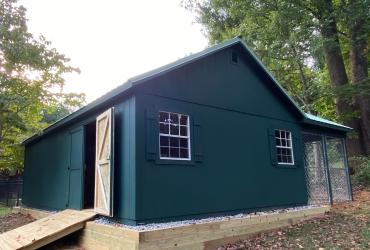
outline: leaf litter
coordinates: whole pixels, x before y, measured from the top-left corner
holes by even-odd
[[[267,232],[260,233],[243,240],[234,243],[221,246],[215,249],[220,250],[259,249],[317,249],[321,250],[326,249],[370,249],[370,191],[363,188],[356,188],[354,191],[354,201],[334,204],[330,212],[321,217],[303,221],[291,226]]]

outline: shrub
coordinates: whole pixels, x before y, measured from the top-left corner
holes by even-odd
[[[353,168],[353,172],[352,176],[353,184],[358,185],[362,185],[368,187],[370,187],[370,157],[354,157],[350,158],[350,164]]]

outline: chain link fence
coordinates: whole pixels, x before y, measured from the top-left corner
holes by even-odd
[[[326,204],[330,203],[330,196],[328,184],[328,179],[327,172],[324,160],[324,150],[323,137],[319,135],[311,134],[307,133],[303,133],[302,137],[304,144],[304,158],[306,179],[308,196],[308,200],[309,204]]]
[[[343,138],[326,137],[322,135],[309,133],[302,133],[302,137],[304,145],[304,158],[306,179],[309,204],[328,204],[332,201],[335,202],[351,200],[351,195],[345,147],[344,140]]]
[[[346,159],[344,140],[340,138],[326,137],[326,147],[328,162],[330,181],[332,193],[332,198],[334,202],[338,201],[347,201],[351,199],[351,195],[350,188],[348,171]]]

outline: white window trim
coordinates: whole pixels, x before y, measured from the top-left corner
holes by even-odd
[[[290,147],[288,146],[280,146],[275,143],[276,148],[284,148],[291,149],[291,153],[292,161],[291,163],[283,162],[279,162],[278,160],[278,165],[294,165],[295,163],[294,157],[293,142],[292,135],[291,131],[282,129],[275,129],[275,131],[282,131],[287,132],[289,133]],[[276,135],[275,140],[280,138],[276,138]],[[276,152],[276,156],[277,158],[277,154]],[[281,137],[280,139],[282,139]],[[284,139],[286,139],[285,137]]]
[[[164,160],[168,160],[187,161],[191,161],[191,144],[190,125],[190,116],[186,114],[183,114],[175,112],[165,111],[162,110],[158,112],[158,114],[161,112],[172,114],[182,115],[187,117],[187,126],[186,124],[187,130],[187,136],[175,135],[168,134],[164,134],[159,132],[158,141],[159,139],[159,158]],[[184,158],[168,157],[163,157],[161,156],[161,152],[160,137],[162,136],[187,139],[188,143],[188,158]],[[185,126],[183,125],[178,125],[181,126]],[[159,120],[158,123],[159,124],[160,124]]]

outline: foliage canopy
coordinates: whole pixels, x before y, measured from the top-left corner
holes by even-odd
[[[63,88],[65,81],[63,77],[65,73],[78,72],[80,70],[69,65],[69,59],[52,47],[50,42],[46,40],[44,36],[36,37],[27,30],[26,9],[17,3],[17,0],[0,0],[0,170],[21,170],[23,163],[23,152],[20,142],[30,135],[39,131],[49,124],[62,117],[83,104],[85,98],[84,94],[64,93]]]
[[[370,40],[370,0],[309,0],[305,1],[297,0],[182,0],[184,7],[196,13],[198,23],[203,25],[205,33],[211,44],[217,43],[240,35],[301,107],[307,112],[320,115],[326,118],[343,122],[355,128],[357,140],[353,141],[353,145],[363,145],[362,149],[350,148],[350,152],[354,154],[370,153],[370,81],[368,75],[368,68]]]

